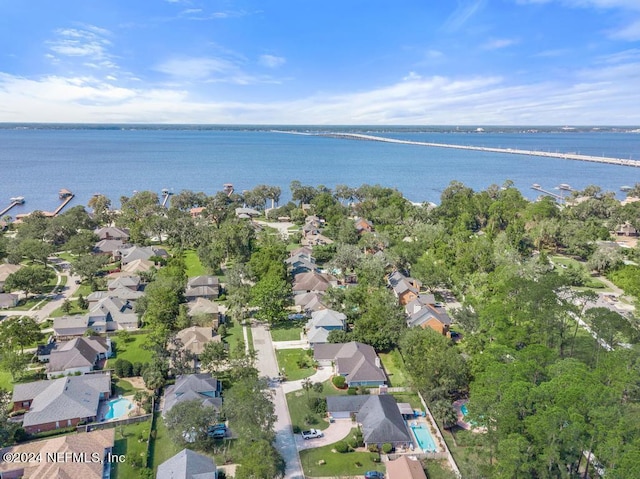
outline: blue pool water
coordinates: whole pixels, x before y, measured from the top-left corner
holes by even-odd
[[[468,414],[468,410],[466,406],[466,404],[463,404],[460,409],[464,417],[465,416]]]
[[[119,398],[108,401],[108,410],[104,417],[105,420],[118,419],[125,415],[130,411],[133,406],[132,402],[125,398]]]
[[[428,452],[437,452],[437,447],[433,438],[429,430],[426,426],[422,425],[418,425],[416,426],[412,425],[411,428],[417,441],[419,446],[423,451]]]

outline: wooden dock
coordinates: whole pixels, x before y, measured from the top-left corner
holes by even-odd
[[[540,185],[535,184],[531,186],[531,188],[544,194],[552,197],[556,199],[557,200],[564,201],[565,198],[561,195],[548,191],[542,188]]]
[[[0,212],[0,218],[4,216],[6,214],[13,208],[24,203],[24,201],[13,201],[5,208],[1,211]]]
[[[54,217],[58,215],[75,196],[71,191],[65,189],[61,189],[59,193],[59,198],[64,201],[62,202],[51,215],[52,216]]]
[[[432,147],[469,150],[498,153],[533,156],[592,162],[618,165],[623,166],[640,167],[640,160],[636,160],[606,157],[602,157],[583,155],[572,153],[549,152],[517,149],[472,146],[413,141],[388,138],[370,135],[351,133],[331,133],[329,134],[320,134],[320,136],[326,136],[339,138],[374,141]]]

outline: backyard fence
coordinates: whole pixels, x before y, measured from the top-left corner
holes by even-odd
[[[154,415],[150,414],[145,414],[145,415],[128,418],[121,419],[105,422],[96,422],[77,426],[77,432],[88,432],[94,430],[98,430],[111,428],[115,428],[118,426],[131,424],[135,423],[144,422],[150,419]]]
[[[408,454],[400,454],[394,453],[390,454],[382,455],[382,462],[391,461],[399,458],[403,456],[409,456],[414,457],[421,460],[423,459],[444,460],[448,459],[448,456],[446,452],[412,452]]]

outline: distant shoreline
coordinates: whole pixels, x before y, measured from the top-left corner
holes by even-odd
[[[368,141],[377,141],[381,142],[443,148],[469,150],[479,151],[543,157],[611,164],[623,166],[640,167],[640,160],[636,160],[606,157],[601,157],[571,153],[557,153],[541,151],[506,148],[485,147],[451,144],[425,142],[388,138],[371,135],[352,133],[329,133],[325,134],[318,134],[318,136],[325,136],[335,138],[341,138]],[[284,133],[297,134],[297,132],[292,132],[278,131]]]

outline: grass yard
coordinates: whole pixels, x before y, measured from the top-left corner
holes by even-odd
[[[61,317],[67,315],[72,315],[83,314],[87,312],[87,309],[83,309],[79,307],[77,301],[70,301],[71,307],[69,313],[65,313],[62,309],[62,307],[58,308],[52,312],[49,316],[53,318]]]
[[[201,263],[198,256],[196,250],[185,250],[184,253],[184,258],[187,270],[186,273],[188,277],[193,277],[202,275],[206,274],[206,269]]]
[[[482,443],[483,439],[482,434],[475,433],[458,428],[454,428],[453,433],[448,430],[441,430],[446,443],[458,466],[463,477],[474,477],[480,466],[484,465],[488,465],[489,451]]]
[[[2,370],[0,370],[0,388],[8,391],[12,391],[13,389],[13,382],[10,373],[6,371]]]
[[[307,392],[302,390],[287,393],[287,399],[292,425],[298,427],[302,430],[311,427],[322,430],[326,429],[330,425],[326,418],[326,414],[320,415],[310,410],[307,400]],[[348,390],[338,390],[332,386],[330,380],[323,383],[323,391],[317,394],[314,390],[309,391],[308,398],[319,397],[324,398],[330,395],[346,395]]]
[[[304,325],[304,321],[297,321],[293,320],[275,324],[270,327],[271,336],[273,341],[295,341],[300,340],[300,334]]]
[[[389,387],[406,387],[410,386],[408,375],[405,369],[404,363],[399,351],[397,349],[387,353],[378,353],[385,371],[389,379]]]
[[[313,364],[313,358],[309,356],[305,350],[301,349],[286,349],[284,350],[275,350],[280,372],[284,367],[285,375],[288,380],[295,380],[307,378],[315,373],[315,368],[310,366],[300,368],[297,363],[301,359],[305,360],[307,365]]]
[[[44,306],[48,300],[48,299],[41,297],[33,296],[26,299],[21,299],[16,307],[10,308],[13,310],[25,311],[30,310],[37,305]]]
[[[75,292],[72,298],[77,298],[81,295],[85,298],[90,295],[93,291],[91,290],[91,286],[88,284],[82,283],[79,287]]]
[[[125,359],[133,363],[137,362],[146,363],[150,363],[152,359],[152,355],[151,351],[142,348],[142,346],[146,340],[148,333],[141,334],[130,334],[130,340],[126,343],[116,337],[112,339],[114,346],[115,344],[114,351],[116,352],[114,356],[108,360],[108,363],[115,362],[116,359]]]
[[[150,421],[116,427],[115,434],[115,441],[113,453],[125,455],[126,460],[122,463],[112,463],[112,473],[111,477],[117,479],[136,479],[140,477],[140,471],[146,464],[146,459],[147,445],[146,441],[151,425]]]
[[[456,479],[456,475],[451,470],[448,465],[448,463],[444,461],[440,462],[438,461],[428,460],[423,462],[423,465],[429,479]]]
[[[243,328],[241,324],[237,321],[232,321],[230,320],[225,324],[227,328],[227,333],[223,339],[229,346],[230,352],[235,351],[237,348],[239,342],[244,341],[243,334]]]
[[[135,394],[138,390],[131,383],[127,381],[122,379],[118,379],[115,383],[114,388],[114,394],[123,396],[127,395],[131,395]]]
[[[564,267],[571,267],[582,271],[585,278],[584,288],[602,290],[607,289],[605,284],[595,278],[591,277],[590,273],[584,263],[565,256],[553,255],[555,256],[550,256],[550,260],[557,266],[560,267],[556,269],[561,276],[566,268]]]
[[[303,469],[306,476],[315,477],[327,477],[362,476],[366,471],[375,470],[385,472],[385,467],[380,463],[373,462],[373,458],[379,455],[368,452],[354,452],[342,453],[332,452],[334,445],[328,445],[323,447],[304,450],[300,452],[300,458]],[[355,427],[350,434],[351,436],[356,431]],[[322,465],[318,464],[321,460],[326,462]]]
[[[406,393],[392,393],[392,394],[398,403],[409,403],[414,410],[419,410],[424,411],[424,408],[417,393],[404,392]]]
[[[153,470],[155,475],[158,465],[165,461],[182,450],[182,446],[178,445],[170,438],[169,433],[160,414],[156,412],[155,423],[155,429],[151,439],[150,450],[150,466]]]

